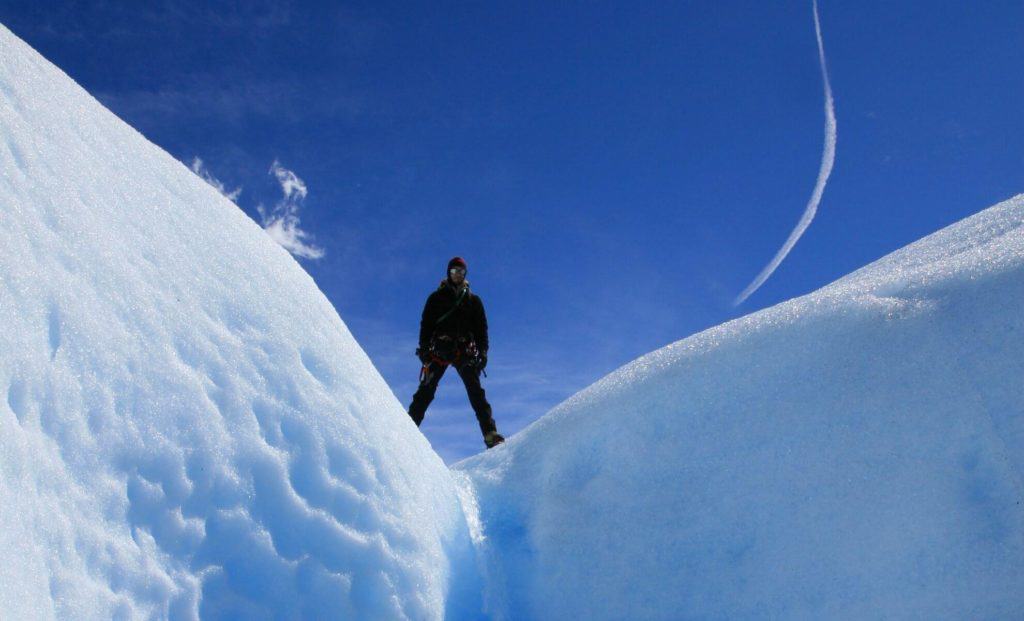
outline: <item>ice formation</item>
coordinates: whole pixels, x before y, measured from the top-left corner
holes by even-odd
[[[7,619],[218,618],[292,618],[437,619],[456,614],[473,579],[469,533],[448,471],[418,431],[327,300],[300,266],[229,200],[120,120],[5,28],[0,27],[0,555],[0,616]]]
[[[324,296],[284,249],[212,187],[112,115],[52,65],[0,26],[0,618],[233,618],[450,619],[1023,618],[1024,608],[1024,197],[1013,198],[912,245],[811,294],[701,333],[641,357],[573,397],[502,446],[447,470],[422,437]]]
[[[1024,194],[931,235],[816,292],[703,332],[639,358],[574,396],[497,450],[459,464],[475,488],[485,548],[488,607],[508,619],[658,619],[837,618],[1024,619],[1024,302]]]

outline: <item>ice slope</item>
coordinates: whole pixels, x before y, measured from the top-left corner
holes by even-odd
[[[101,106],[65,75],[0,25],[0,617],[7,619],[233,618],[437,619],[468,616],[475,585],[468,532],[451,478],[326,299],[295,261],[227,199]]]
[[[687,338],[632,362],[567,401],[500,448],[456,465],[477,495],[487,557],[487,603],[498,619],[1024,619],[1024,196],[1018,196],[923,239],[816,292]]]

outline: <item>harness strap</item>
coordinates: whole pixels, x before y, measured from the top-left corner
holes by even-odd
[[[434,354],[433,340],[431,350],[431,358],[433,362],[443,367],[456,364],[462,358],[462,351],[456,342],[455,357],[451,360],[444,360]],[[463,300],[468,290],[468,286],[464,286],[460,290],[453,307],[445,313],[435,322],[435,326],[439,325],[456,311]],[[424,365],[424,372],[426,371],[427,365]]]
[[[451,365],[456,363],[460,360],[461,356],[461,350],[456,349],[456,353],[454,358],[450,361],[441,359],[441,358],[433,354],[431,356],[432,361],[442,366],[446,366]]]
[[[466,293],[469,287],[463,287],[460,291],[458,296],[453,307],[445,313],[436,321],[435,326],[440,324],[446,319],[458,308]]]

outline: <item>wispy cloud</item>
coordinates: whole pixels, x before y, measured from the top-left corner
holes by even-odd
[[[304,181],[292,171],[285,168],[276,159],[268,172],[275,177],[284,196],[269,210],[261,204],[257,208],[261,218],[261,225],[271,238],[295,256],[310,259],[318,259],[324,257],[324,249],[306,242],[313,237],[300,227],[299,212],[308,192]]]
[[[163,38],[179,41],[194,33],[239,34],[253,38],[273,36],[283,33],[294,24],[291,3],[278,0],[250,0],[246,2],[216,3],[220,6],[209,6],[187,0],[162,0],[158,2],[140,3],[127,15],[120,3],[104,0],[83,2],[53,3],[34,20],[29,22],[33,31],[51,37],[70,38],[86,38],[86,30],[82,25],[85,20],[89,22],[88,35],[104,40],[112,38],[145,40],[157,31]]]
[[[345,123],[356,123],[378,114],[367,106],[368,95],[351,89],[339,93],[335,83],[322,79],[299,80],[298,76],[271,78],[256,75],[228,76],[215,71],[207,74],[193,74],[186,77],[171,75],[159,89],[132,89],[113,91],[98,91],[94,94],[103,104],[135,127],[160,127],[193,123],[217,123],[232,127],[243,127],[251,123],[262,123],[272,119],[275,123],[300,123],[315,117]]]
[[[202,159],[198,157],[194,157],[190,166],[191,170],[208,184],[216,189],[224,196],[233,202],[236,202],[242,191],[242,187],[238,187],[233,190],[228,190],[226,186],[218,179],[209,172]]]
[[[734,306],[741,304],[765,282],[786,257],[809,226],[815,215],[834,164],[837,132],[833,98],[827,70],[817,4],[817,0],[812,0],[812,5],[820,68],[823,77],[825,104],[825,141],[818,176],[814,189],[801,218],[783,245],[774,257],[734,301]]]
[[[279,33],[292,25],[292,10],[289,2],[282,2],[278,0],[252,0],[242,3],[232,3],[216,7],[205,6],[184,0],[165,0],[161,3],[155,3],[150,7],[139,7],[138,12],[139,17],[150,23],[165,27],[168,23],[217,32],[241,32],[253,37],[268,36]]]
[[[308,194],[308,189],[304,181],[294,172],[285,168],[275,159],[269,171],[276,181],[282,193],[282,198],[269,209],[262,204],[257,205],[256,209],[260,217],[260,224],[272,239],[295,256],[308,259],[318,259],[323,257],[325,253],[324,249],[311,243],[312,235],[301,228],[299,214],[304,201]],[[189,167],[198,176],[232,202],[236,202],[242,191],[241,187],[231,190],[211,173],[201,158],[194,157]]]

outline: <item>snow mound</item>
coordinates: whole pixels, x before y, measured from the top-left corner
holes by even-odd
[[[457,465],[476,494],[485,550],[488,605],[497,617],[520,619],[658,619],[823,618],[1024,619],[1024,301],[1024,195],[991,208],[913,244],[814,293],[700,333],[642,357],[571,398],[503,446]]]
[[[0,616],[7,618],[432,618],[454,615],[475,587],[470,537],[451,475],[414,426],[325,297],[293,259],[239,210],[182,165],[123,123],[37,53],[0,25]]]

